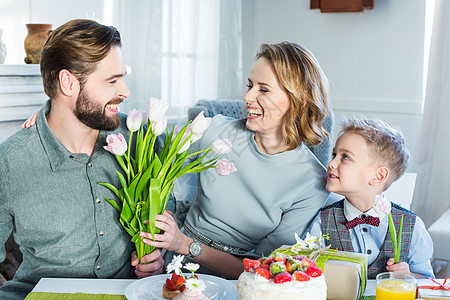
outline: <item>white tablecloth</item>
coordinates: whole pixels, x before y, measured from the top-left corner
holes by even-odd
[[[111,294],[124,295],[126,287],[133,282],[137,280],[133,279],[88,279],[56,278],[42,278],[38,283],[33,290],[33,292],[43,292],[66,293],[78,293],[78,292],[94,294]],[[364,295],[375,295],[375,280],[369,280]],[[237,284],[237,280],[229,280],[234,283]]]

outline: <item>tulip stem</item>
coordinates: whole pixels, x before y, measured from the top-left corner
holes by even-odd
[[[186,157],[186,159],[201,153],[207,151],[211,150],[209,148],[207,149],[201,150],[194,153],[190,154]]]

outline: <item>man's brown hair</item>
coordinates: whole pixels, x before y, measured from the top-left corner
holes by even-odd
[[[56,97],[59,87],[59,74],[61,70],[65,69],[75,75],[80,82],[81,87],[85,82],[85,78],[95,70],[96,64],[107,56],[113,46],[117,46],[121,47],[121,40],[120,35],[117,29],[111,26],[103,25],[91,20],[83,19],[76,19],[63,24],[52,32],[44,46],[41,59],[40,66],[45,93],[51,98]]]

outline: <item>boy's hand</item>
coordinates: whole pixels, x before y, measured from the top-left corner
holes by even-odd
[[[387,262],[387,266],[386,269],[390,272],[397,272],[399,273],[410,274],[409,265],[405,262],[400,262],[396,264],[394,262],[394,258],[390,258]]]

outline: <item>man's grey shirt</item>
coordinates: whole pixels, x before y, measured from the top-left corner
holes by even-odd
[[[7,282],[0,290],[0,299],[23,299],[41,277],[130,278],[135,276],[130,263],[130,255],[134,248],[129,236],[124,230],[119,222],[119,212],[103,198],[115,199],[114,193],[98,183],[103,182],[121,187],[115,170],[120,168],[114,156],[102,148],[106,143],[106,136],[112,132],[100,131],[92,156],[85,154],[75,154],[68,151],[55,136],[47,124],[46,115],[51,108],[48,100],[39,113],[36,126],[18,132],[0,145],[0,246],[0,262],[5,259],[4,244],[12,231],[23,255],[23,261],[13,280]],[[125,119],[121,115],[122,123],[115,133],[121,132],[128,141],[129,132],[126,127]]]

